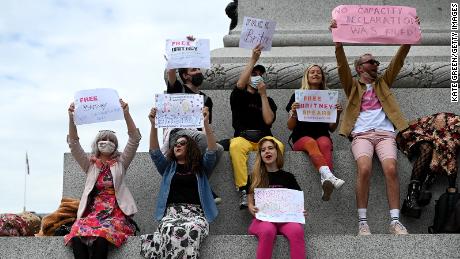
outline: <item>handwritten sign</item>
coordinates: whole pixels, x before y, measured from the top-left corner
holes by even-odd
[[[202,95],[196,94],[155,94],[155,101],[157,109],[157,114],[155,120],[156,128],[203,128],[203,120],[202,109],[204,105],[204,99]]]
[[[421,40],[421,34],[420,27],[416,21],[416,9],[411,7],[399,6],[358,5],[339,5],[332,12],[332,17],[337,21],[337,28],[332,30],[333,40],[335,42],[364,43],[403,44],[418,44]]]
[[[239,47],[248,49],[252,49],[260,43],[263,47],[262,51],[267,51],[271,50],[272,45],[272,41],[273,35],[275,31],[276,23],[275,21],[259,19],[255,18],[248,17],[244,17],[243,25],[239,43]]]
[[[188,39],[183,39],[175,40],[168,39],[166,42],[166,51],[167,67],[168,69],[181,68],[211,68],[210,53],[210,47],[208,39],[197,39],[193,41],[189,41]]]
[[[304,198],[303,193],[304,192],[285,188],[255,188],[254,193],[255,205],[259,210],[255,217],[260,220],[272,222],[295,222],[305,224],[305,218],[303,214],[304,208]]]
[[[332,123],[336,122],[337,114],[336,105],[338,101],[338,91],[328,90],[295,90],[295,100],[301,105],[297,110],[298,121],[321,122],[325,122]]]
[[[98,89],[82,90],[75,93],[74,98],[75,109],[74,114],[74,120],[76,125],[88,124],[108,121],[123,120],[124,118],[123,112],[119,100],[118,94],[116,90],[107,88],[100,88]]]

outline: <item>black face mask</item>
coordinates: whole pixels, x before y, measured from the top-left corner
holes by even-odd
[[[193,75],[191,81],[191,83],[195,86],[199,86],[203,83],[204,79],[204,77],[202,73],[198,73],[198,74]]]

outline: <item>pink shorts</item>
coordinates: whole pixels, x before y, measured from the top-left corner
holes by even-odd
[[[367,156],[372,159],[375,150],[379,159],[381,162],[386,159],[391,158],[397,160],[397,148],[395,138],[395,133],[387,131],[379,131],[371,130],[369,131],[363,132],[352,135],[353,139],[352,144],[352,152],[356,160],[362,156]]]

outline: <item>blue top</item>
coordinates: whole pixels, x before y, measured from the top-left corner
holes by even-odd
[[[160,150],[159,148],[155,150],[150,150],[150,156],[162,178],[160,186],[160,190],[157,199],[156,209],[154,217],[155,219],[160,220],[164,217],[172,179],[176,171],[176,161],[167,160]],[[206,150],[205,155],[204,153],[202,163],[204,171],[200,174],[196,174],[201,205],[203,209],[206,218],[208,222],[212,222],[217,216],[218,212],[214,200],[210,186],[208,181],[208,177],[211,173],[216,163],[216,150]]]

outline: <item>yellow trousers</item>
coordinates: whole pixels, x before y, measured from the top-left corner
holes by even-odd
[[[248,157],[248,153],[251,151],[257,151],[258,147],[258,143],[253,142],[249,141],[242,137],[235,137],[230,140],[230,145],[229,150],[233,168],[234,178],[235,184],[237,188],[239,188],[247,185],[248,173],[247,161]],[[284,152],[284,144],[275,138],[273,138],[280,148],[281,151]],[[282,153],[277,155],[283,155]]]

